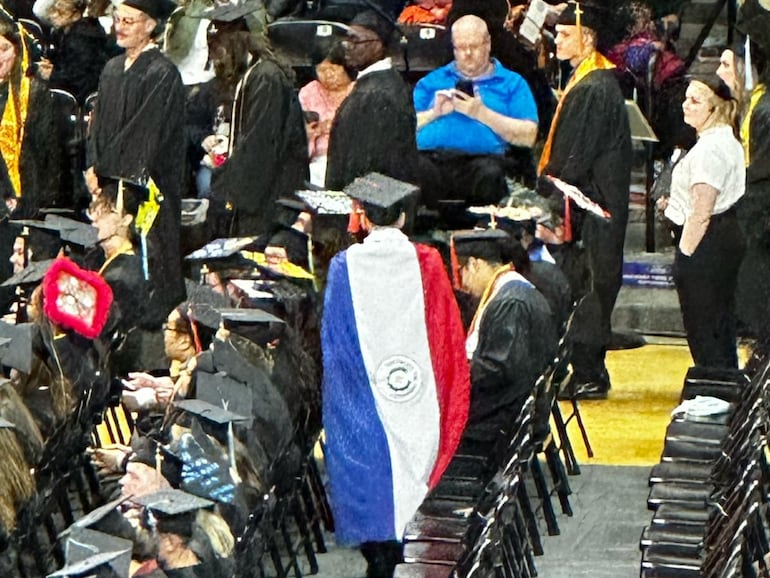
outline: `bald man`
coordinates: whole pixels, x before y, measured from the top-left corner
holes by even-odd
[[[417,118],[417,145],[420,152],[421,186],[424,201],[429,207],[441,199],[461,199],[472,205],[496,203],[507,195],[506,176],[527,180],[534,176],[534,167],[529,150],[536,140],[538,119],[536,103],[527,82],[518,74],[503,67],[498,60],[490,57],[491,39],[486,23],[478,16],[468,15],[456,20],[451,30],[455,60],[427,75],[417,83],[413,94]]]

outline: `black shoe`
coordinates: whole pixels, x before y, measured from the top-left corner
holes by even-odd
[[[591,381],[582,383],[575,386],[572,392],[572,398],[580,400],[603,400],[608,398],[610,387],[609,383]]]
[[[597,378],[591,378],[573,375],[569,382],[564,389],[559,392],[557,399],[560,401],[568,401],[574,399],[581,399],[598,400],[607,399],[611,386],[608,374],[605,367]]]
[[[621,331],[613,331],[609,342],[607,346],[607,350],[622,350],[638,348],[644,346],[646,343],[644,336],[633,331],[619,332]]]

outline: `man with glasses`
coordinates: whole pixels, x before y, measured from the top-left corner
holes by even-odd
[[[417,145],[420,152],[420,177],[424,203],[432,207],[440,199],[464,200],[471,205],[495,204],[508,194],[506,176],[527,180],[534,178],[534,167],[529,149],[534,144],[537,134],[538,119],[536,103],[528,84],[520,75],[505,68],[494,58],[490,58],[491,40],[486,23],[478,16],[469,15],[459,18],[451,28],[455,61],[433,71],[418,82],[414,90],[414,104],[417,111]]]
[[[386,55],[386,50],[394,30],[392,24],[373,11],[366,11],[357,15],[351,22],[347,38],[343,42],[346,64],[359,72],[355,86],[338,110],[331,127],[326,178],[326,188],[340,190],[359,176],[372,172],[378,172],[403,181],[414,182],[416,177],[417,152],[415,142],[415,114],[409,89]]]
[[[148,318],[156,319],[159,325],[173,307],[183,300],[185,296],[180,257],[181,187],[185,177],[186,145],[184,126],[184,89],[177,69],[160,51],[153,40],[163,30],[163,22],[177,6],[170,0],[126,0],[114,10],[114,25],[117,43],[126,53],[109,60],[100,77],[97,103],[92,117],[88,145],[88,166],[86,182],[92,195],[100,194],[100,182],[113,176],[144,184],[150,179],[156,184],[162,197],[159,212],[147,237],[148,272],[152,291],[150,306],[152,313]]]

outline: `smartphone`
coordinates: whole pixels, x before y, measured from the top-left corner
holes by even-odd
[[[455,89],[458,91],[462,92],[467,95],[473,97],[474,95],[474,86],[472,80],[461,79],[456,82]]]

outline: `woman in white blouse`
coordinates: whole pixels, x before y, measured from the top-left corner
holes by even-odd
[[[665,216],[673,222],[677,247],[673,270],[690,351],[696,365],[737,369],[736,338],[734,304],[737,273],[745,251],[745,242],[736,218],[735,206],[745,191],[745,167],[742,147],[736,136],[736,122],[737,104],[726,84],[716,74],[691,79],[683,103],[684,121],[697,130],[698,142],[675,167],[672,174],[671,194],[665,209]]]

